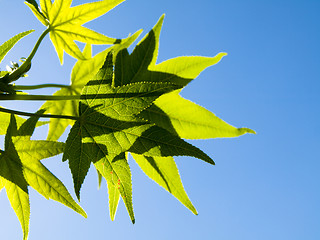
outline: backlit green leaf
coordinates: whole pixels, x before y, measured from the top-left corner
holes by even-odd
[[[53,2],[46,0],[40,1],[41,10],[40,12],[36,11],[34,5],[28,3],[28,5],[37,17],[44,25],[49,27],[50,33],[50,38],[55,48],[62,65],[63,63],[63,53],[64,51],[75,58],[82,60],[88,59],[82,53],[79,48],[74,42],[75,41],[91,44],[113,44],[117,42],[117,39],[111,38],[101,34],[80,25],[82,25],[106,13],[125,0],[104,0],[71,7],[72,0],[56,0]]]
[[[48,23],[45,16],[42,14],[36,1],[34,0],[26,0],[25,3],[31,10],[41,23],[45,25],[46,27],[48,24]]]
[[[86,213],[82,209],[73,199],[61,181],[54,176],[39,160],[46,158],[62,153],[64,149],[64,143],[50,141],[34,140],[29,140],[32,134],[39,118],[33,117],[22,123],[18,130],[15,117],[12,115],[5,139],[5,150],[0,152],[0,174],[1,180],[4,184],[9,199],[13,208],[17,215],[22,227],[24,235],[24,239],[27,239],[30,213],[28,186],[32,187],[46,198],[55,200],[67,206],[86,217]]]
[[[183,87],[195,78],[206,68],[219,62],[226,53],[219,53],[216,57],[187,56],[174,58],[163,62],[159,64],[156,64],[158,54],[159,42],[158,44],[159,39],[164,16],[162,16],[154,27],[141,41],[135,48],[131,54],[128,53],[127,49],[122,50],[117,56],[117,60],[115,68],[115,74],[114,85],[119,86],[136,82],[169,82]]]
[[[24,37],[34,31],[35,30],[30,30],[18,34],[7,41],[0,46],[0,64],[1,62],[5,56],[16,43]]]
[[[107,54],[111,51],[115,53],[119,52],[122,49],[127,47],[131,45],[134,40],[138,37],[141,31],[139,31],[125,39],[122,40],[120,44],[115,45],[103,51],[92,57],[92,52],[91,45],[88,43],[83,51],[84,56],[89,59],[84,61],[80,60],[77,61],[72,70],[71,77],[71,83],[69,87],[59,90],[52,95],[59,96],[80,96],[83,88],[86,83],[93,78],[103,64],[105,60]],[[78,116],[78,100],[61,100],[59,101],[47,101],[41,108],[46,110],[46,113],[57,115],[65,115]],[[75,122],[73,120],[57,118],[50,119],[49,130],[47,140],[58,140],[65,130],[69,124],[71,125]]]
[[[161,96],[155,101],[153,105],[139,114],[139,116],[173,133],[175,133],[182,138],[189,139],[202,139],[215,138],[236,137],[246,133],[256,133],[252,130],[247,128],[236,128],[230,125],[216,116],[211,112],[200,106],[190,101],[183,98],[179,95],[179,91],[175,91]]]
[[[23,232],[23,239],[26,240],[28,237],[29,227],[30,211],[30,207],[28,191],[26,191],[26,192],[19,187],[15,184],[7,180],[5,186],[7,195],[11,205],[17,216],[20,222]],[[11,170],[13,169],[8,169]]]
[[[0,112],[0,135],[5,135],[10,122],[10,114],[8,113]],[[16,116],[16,121],[18,129],[26,120],[27,119],[21,118],[23,117]],[[49,122],[39,121],[38,121],[36,125],[37,127],[40,126],[47,124]]]
[[[110,216],[112,221],[114,220],[120,196],[121,195],[126,207],[132,222],[135,223],[135,219],[133,210],[132,199],[132,192],[131,171],[124,153],[115,158],[112,156],[108,156],[108,154],[105,150],[107,149],[100,144],[99,151],[106,156],[94,163],[95,166],[104,178],[106,179],[108,187],[109,204]]]
[[[195,104],[180,97],[178,91],[199,75],[206,68],[219,62],[226,53],[221,53],[214,57],[180,57],[156,64],[160,33],[163,17],[159,21],[129,55],[127,48],[109,52],[103,65],[94,77],[88,81],[82,91],[79,106],[79,118],[72,127],[67,139],[63,160],[69,160],[69,166],[71,170],[77,196],[79,197],[82,184],[92,162],[107,182],[109,195],[110,218],[114,219],[120,195],[124,201],[132,221],[134,221],[132,202],[131,172],[124,154],[131,153],[146,174],[173,195],[195,214],[197,212],[188,197],[181,182],[178,171],[172,156],[192,156],[214,165],[213,159],[196,147],[184,141],[181,137],[194,139],[199,138],[227,137],[238,136],[246,132],[254,132],[249,129],[237,129],[219,119],[211,112]],[[121,183],[117,193],[117,178]]]
[[[10,73],[7,71],[0,71],[0,78],[1,78],[7,75],[8,74]]]
[[[140,155],[134,154],[132,153],[133,158],[147,176],[149,177],[162,187],[169,192],[174,196],[184,205],[192,212],[197,215],[198,214],[195,208],[192,204],[183,187],[177,167],[172,157],[148,157]]]
[[[120,191],[119,191],[117,186],[111,183],[108,183],[107,185],[108,189],[109,207],[110,217],[112,221],[114,221],[120,198]]]
[[[119,162],[118,158],[127,152],[131,152],[148,156],[168,156],[187,155],[196,157],[213,164],[213,160],[200,150],[164,129],[140,120],[135,115],[150,105],[156,99],[163,94],[171,91],[180,87],[169,82],[137,82],[116,87],[112,87],[113,83],[113,58],[112,54],[108,54],[106,61],[93,80],[89,81],[82,92],[82,99],[79,108],[79,112],[80,118],[76,122],[69,133],[63,158],[65,160],[69,159],[69,165],[74,180],[75,190],[79,199],[80,194],[80,189],[90,166],[90,162],[98,162],[105,158],[109,161]],[[124,200],[132,220],[133,220],[132,206]],[[128,190],[123,195],[120,191],[122,197],[127,196]],[[106,179],[106,174],[100,172]],[[113,211],[110,216],[113,217]]]

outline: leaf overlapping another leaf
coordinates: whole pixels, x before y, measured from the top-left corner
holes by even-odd
[[[125,39],[121,40],[121,43],[113,46],[103,51],[92,57],[92,48],[90,44],[86,45],[83,51],[83,55],[90,60],[78,60],[74,66],[71,73],[71,84],[67,88],[63,88],[54,93],[55,96],[80,96],[83,88],[88,81],[92,79],[104,63],[106,57],[109,52],[117,53],[122,49],[127,47],[131,45],[134,40],[140,35],[141,31],[137,31],[136,33],[129,37]],[[51,101],[45,102],[41,108],[45,109],[46,113],[57,115],[67,115],[78,116],[78,109],[79,107],[78,100],[65,100],[61,101]],[[47,140],[58,140],[65,130],[68,125],[72,125],[75,121],[71,120],[58,118],[50,119],[49,130]]]
[[[209,60],[199,57],[183,66],[183,58],[177,58],[177,67],[173,70],[164,63],[156,65],[156,59],[158,48],[158,43],[163,17],[161,17],[158,23],[136,47],[130,55],[125,47],[113,56],[111,51],[108,55],[104,64],[93,79],[87,83],[82,92],[79,108],[79,118],[72,128],[67,139],[63,159],[68,161],[74,180],[76,195],[80,197],[80,189],[92,161],[101,175],[107,180],[109,195],[110,215],[113,220],[120,195],[124,200],[130,216],[133,221],[132,201],[127,198],[129,192],[131,197],[131,178],[126,177],[126,184],[123,190],[119,189],[120,194],[116,193],[117,189],[112,177],[117,175],[115,164],[119,162],[127,163],[127,159],[123,157],[126,152],[130,152],[141,155],[146,158],[160,159],[164,157],[183,155],[192,156],[203,160],[214,165],[213,160],[199,149],[186,142],[175,134],[149,121],[143,120],[139,114],[149,107],[160,97],[177,89],[181,89],[201,72],[205,68],[219,61],[223,54]],[[192,212],[196,213],[196,211],[186,196],[184,190],[180,190],[174,193]],[[191,62],[199,65],[191,70]],[[171,187],[176,184],[181,188],[179,184],[173,181]],[[177,175],[170,172],[168,176]],[[161,183],[167,190],[169,188]],[[100,169],[108,169],[103,171]]]
[[[0,112],[0,135],[2,135],[6,134],[7,130],[8,127],[10,123],[11,115],[8,113]],[[24,118],[17,116],[14,118],[16,119],[17,127],[20,128],[20,127],[26,120]],[[49,122],[43,121],[37,121],[36,125],[37,127],[40,126],[47,124]]]
[[[129,54],[128,50],[124,49],[118,53],[115,65],[114,87],[136,82],[169,82],[183,87],[198,76],[204,69],[219,62],[226,53],[220,53],[213,57],[203,57],[199,56],[181,57],[173,58],[158,64],[156,64],[159,47],[159,39],[164,17],[164,14],[151,31],[140,41],[131,54]]]
[[[153,105],[141,112],[138,116],[155,124],[185,139],[200,139],[217,138],[236,137],[248,133],[255,133],[254,131],[248,128],[237,128],[227,123],[206,109],[190,101],[185,99],[179,95],[179,90],[177,90],[163,95],[154,101]]]
[[[11,114],[11,118],[5,138],[5,150],[0,152],[0,179],[2,184],[6,189],[8,197],[12,206],[18,217],[22,227],[24,235],[24,239],[27,239],[29,224],[30,210],[28,190],[28,186],[32,187],[46,198],[55,200],[71,208],[75,211],[86,217],[86,213],[82,209],[73,199],[66,188],[59,179],[57,179],[39,160],[46,158],[62,153],[64,149],[64,143],[50,141],[30,140],[31,135],[32,135],[38,119],[37,117],[31,117],[21,125],[18,130],[15,117]]]
[[[177,57],[157,64],[159,39],[164,17],[162,16],[153,28],[135,47],[131,53],[127,50],[140,34],[141,30],[125,39],[116,39],[108,37],[82,26],[87,22],[104,14],[125,0],[104,0],[71,7],[73,0],[40,0],[40,8],[36,0],[26,0],[26,3],[37,18],[47,28],[39,38],[33,50],[22,66],[13,71],[0,71],[0,91],[5,95],[15,94],[18,86],[7,84],[20,78],[31,66],[31,61],[44,37],[48,32],[62,65],[65,52],[78,59],[72,71],[70,85],[45,84],[28,87],[20,86],[20,90],[57,86],[62,87],[53,97],[34,95],[27,99],[51,99],[41,107],[40,114],[27,113],[2,108],[0,112],[0,135],[5,134],[5,149],[0,151],[0,191],[5,188],[10,202],[22,226],[24,240],[28,237],[30,212],[29,195],[29,185],[44,196],[60,202],[86,217],[86,213],[82,209],[73,199],[65,187],[39,160],[63,153],[63,161],[68,160],[73,179],[75,192],[79,200],[81,188],[92,162],[98,173],[99,187],[103,177],[108,185],[110,216],[114,221],[120,197],[124,202],[131,220],[136,222],[133,209],[131,172],[128,160],[129,152],[146,175],[174,196],[193,213],[198,214],[184,189],[173,156],[191,156],[211,164],[215,162],[204,152],[182,139],[202,139],[222,137],[235,137],[247,133],[256,133],[248,128],[236,128],[225,122],[206,109],[181,97],[179,93],[187,84],[198,76],[204,69],[218,63],[227,53],[218,53],[215,57],[187,56]],[[47,141],[31,140],[35,127],[46,123],[38,121],[40,116],[51,117]],[[0,46],[0,62],[11,48],[23,37],[33,30],[19,34]],[[92,58],[91,44],[115,44]],[[56,142],[68,126],[72,125],[66,143]],[[32,116],[27,120],[3,112]],[[81,51],[75,41],[86,43],[85,49]],[[45,116],[44,112],[52,114]]]

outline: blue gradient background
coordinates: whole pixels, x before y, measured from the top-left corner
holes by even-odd
[[[320,0],[248,1],[225,0],[171,1],[128,0],[108,14],[86,25],[91,28],[112,37],[123,38],[141,28],[148,32],[162,14],[166,15],[160,42],[159,62],[181,55],[196,55],[213,56],[222,50],[230,54],[218,64],[206,70],[181,92],[183,96],[207,108],[232,125],[249,127],[257,131],[257,135],[247,135],[233,139],[218,139],[192,142],[210,155],[217,162],[215,167],[196,159],[184,157],[176,158],[184,185],[199,214],[195,216],[169,194],[148,179],[130,158],[133,177],[133,201],[137,224],[132,225],[122,202],[119,207],[115,223],[109,220],[106,184],[97,192],[97,180],[95,170],[91,169],[83,186],[81,204],[88,214],[87,220],[57,202],[46,200],[33,190],[30,190],[31,207],[30,240],[109,239],[152,239],[157,240],[178,239],[257,240],[320,240],[320,196],[319,185],[320,153],[319,129],[320,111],[319,107],[320,75]],[[36,32],[22,40],[7,56],[0,66],[3,70],[8,62],[29,54],[37,38],[44,29],[21,0],[0,0],[0,44],[19,32],[34,28]],[[70,72],[75,60],[66,55],[64,64],[61,68],[49,38],[45,38],[34,60],[29,79],[20,80],[18,84],[55,83],[69,83]],[[20,225],[3,190],[0,195],[0,218],[1,240],[23,239]],[[61,156],[42,161],[66,184],[68,190],[73,191],[71,176],[67,164],[61,162]],[[42,103],[0,103],[0,105],[22,110],[34,111]],[[44,137],[47,129],[43,127],[38,130],[36,137]],[[74,0],[75,5],[85,2]],[[102,47],[96,47],[94,51],[100,51]]]

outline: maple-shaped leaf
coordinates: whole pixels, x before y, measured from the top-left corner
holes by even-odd
[[[213,160],[199,149],[184,141],[178,136],[163,128],[142,119],[137,115],[151,105],[158,98],[164,94],[183,87],[193,79],[205,68],[219,61],[223,54],[215,58],[207,58],[197,57],[186,62],[189,64],[183,66],[183,58],[175,58],[176,68],[166,67],[167,73],[161,64],[155,65],[158,48],[158,43],[163,17],[159,21],[133,51],[131,55],[127,54],[127,49],[120,50],[114,59],[111,51],[107,57],[105,63],[93,79],[87,83],[82,92],[79,108],[79,118],[72,128],[67,139],[63,160],[68,159],[74,182],[76,194],[80,197],[80,189],[92,161],[107,181],[110,198],[109,200],[111,217],[113,220],[119,196],[114,185],[110,179],[114,173],[112,166],[119,161],[125,162],[124,153],[130,152],[148,157],[167,157],[183,155],[192,156],[203,160],[214,165]],[[128,192],[131,192],[131,180],[126,181],[127,191],[121,189],[120,194],[124,200],[132,221],[132,201],[126,202]],[[108,162],[110,171],[103,172],[99,170],[103,161]],[[128,173],[126,179],[130,179]],[[130,66],[127,70],[125,66]],[[183,200],[185,205],[187,200]]]
[[[116,156],[127,151],[153,156],[191,155],[212,163],[214,163],[208,156],[198,149],[185,142],[178,137],[165,130],[154,125],[142,121],[134,116],[147,107],[157,98],[164,94],[180,87],[167,82],[162,83],[146,82],[139,82],[117,87],[111,87],[113,73],[112,56],[108,55],[106,62],[100,71],[97,75],[95,80],[91,80],[85,87],[82,94],[83,99],[80,102],[80,118],[73,127],[73,129],[79,129],[77,135],[71,131],[67,140],[67,144],[64,159],[68,158],[69,151],[71,152],[72,145],[76,145],[82,143],[79,141],[73,141],[74,136],[79,136],[82,138],[93,138],[95,142],[100,142],[102,138],[103,143],[110,142],[107,146],[108,153]],[[83,168],[69,166],[77,172]],[[86,171],[83,171],[81,179],[84,179]],[[80,185],[77,186],[76,192],[80,191]],[[82,183],[82,180],[76,182]],[[86,166],[89,166],[88,161]]]
[[[141,112],[138,116],[155,124],[185,139],[200,139],[217,138],[236,137],[248,133],[254,133],[256,132],[248,128],[237,128],[227,123],[208,110],[184,98],[179,95],[180,90],[177,90],[163,95],[157,99],[155,101],[150,107]]]
[[[52,199],[61,203],[69,207],[75,211],[86,217],[86,214],[80,206],[75,202],[62,182],[51,173],[39,160],[54,156],[63,152],[65,144],[60,142],[36,140],[30,140],[39,117],[31,117],[21,125],[18,130],[15,116],[11,114],[11,120],[5,138],[5,150],[0,152],[0,179],[2,184],[5,188],[10,202],[21,224],[25,240],[27,239],[29,228],[30,209],[28,187],[31,187],[48,199]]]
[[[83,55],[90,60],[78,60],[74,66],[71,73],[71,82],[69,88],[63,88],[59,90],[52,95],[57,96],[80,96],[83,88],[86,83],[94,77],[103,64],[108,53],[111,51],[115,54],[122,49],[127,47],[131,45],[134,40],[140,35],[141,31],[137,31],[136,33],[126,39],[122,39],[120,43],[109,48],[99,53],[92,57],[92,48],[90,44],[86,45],[83,51]],[[45,109],[46,113],[49,113],[55,115],[65,115],[78,116],[78,104],[79,100],[61,100],[57,101],[49,101],[45,102],[41,108]],[[58,140],[65,130],[68,125],[72,125],[75,122],[73,120],[58,118],[50,118],[49,130],[47,140]]]
[[[120,40],[108,37],[82,26],[83,24],[92,20],[106,13],[125,0],[104,0],[71,7],[72,0],[55,0],[52,4],[51,0],[40,0],[40,10],[37,6],[34,1],[27,1],[26,3],[38,19],[46,26],[47,26],[50,33],[50,38],[55,48],[62,65],[63,63],[63,51],[64,51],[75,58],[83,60],[87,59],[82,53],[74,41],[77,41],[90,44],[113,44],[118,42]]]

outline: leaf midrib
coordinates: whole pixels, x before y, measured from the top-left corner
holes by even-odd
[[[170,114],[171,113],[167,114],[160,112],[147,109],[146,110],[146,111],[154,113],[165,117],[166,116],[170,116],[170,119],[176,120],[176,121],[181,122],[187,123],[191,125],[195,125],[199,126],[199,125],[204,127],[217,129],[220,130],[222,129],[221,127],[216,127],[208,124],[204,124],[201,122],[195,122],[193,123],[189,121],[183,120],[183,118],[180,119],[180,118],[170,115]],[[231,133],[234,131],[230,130],[224,130],[228,128],[223,128],[223,132],[224,131],[226,131]],[[233,127],[237,130],[239,130],[239,128]],[[142,118],[144,120],[148,120],[141,117],[139,118]],[[162,108],[160,107],[159,107],[160,109]],[[173,122],[171,120],[169,121]],[[223,123],[225,123],[224,121]]]
[[[191,150],[187,148],[185,148],[181,146],[174,145],[167,142],[159,141],[159,139],[157,140],[152,139],[147,137],[132,133],[129,133],[124,130],[119,129],[110,127],[105,125],[101,125],[94,122],[88,121],[85,122],[99,127],[106,128],[113,130],[117,130],[115,131],[120,132],[127,134],[125,135],[132,135],[136,137],[138,140],[138,138],[142,138],[148,140],[152,142],[160,143],[166,145],[170,147],[179,148],[183,150],[191,151],[196,154],[193,155],[198,155],[194,150]],[[201,152],[201,157],[202,155],[204,159],[208,159],[208,156],[202,154]],[[152,125],[149,127],[156,126],[155,124],[150,124],[146,123],[145,125]],[[121,142],[117,141],[121,148],[123,148],[120,143]],[[95,141],[91,134],[89,133],[91,138]],[[112,133],[107,133],[110,134],[114,134]],[[181,155],[176,155],[179,156],[183,156]],[[88,131],[87,128],[86,130]],[[134,125],[133,127],[135,127]],[[192,156],[194,157],[196,156]],[[208,160],[204,160],[206,161]],[[85,128],[85,125],[84,126]]]
[[[124,96],[122,101],[119,101],[114,104],[109,105],[104,107],[105,108],[100,108],[99,111],[103,111],[109,108],[112,108],[120,104],[124,104],[125,102],[130,101],[133,99],[138,98],[142,98],[142,97],[151,93],[152,93],[163,90],[167,88],[173,87],[174,85],[175,84],[168,83],[168,85],[163,87],[164,88],[158,88],[151,91],[141,93],[137,93],[137,96],[126,98]],[[141,111],[146,108],[152,104],[152,102],[142,109],[141,110]],[[99,85],[99,88],[98,93],[101,88],[103,86]],[[165,84],[163,83],[150,83],[153,84]],[[89,107],[82,113],[84,114],[89,108]],[[94,111],[93,113],[87,114],[87,116],[94,114]],[[95,98],[90,102],[92,102],[97,99]],[[87,101],[92,99],[85,99]],[[117,92],[116,92],[112,94],[117,94]],[[97,92],[96,96],[99,95]],[[128,116],[130,115],[125,115]],[[126,86],[128,86],[127,84]]]

